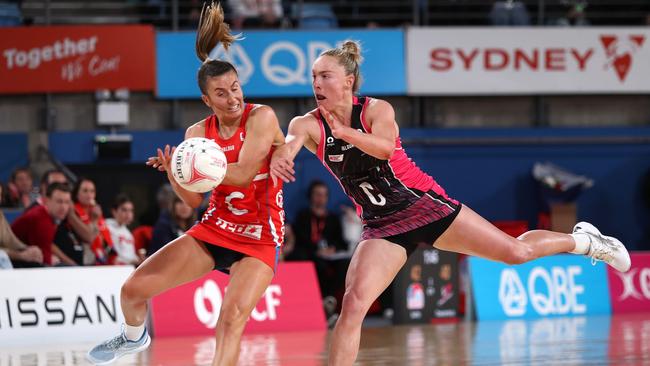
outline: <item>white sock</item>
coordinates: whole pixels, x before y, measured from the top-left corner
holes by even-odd
[[[144,323],[138,326],[131,326],[125,323],[125,335],[127,339],[128,340],[132,341],[136,341],[140,340],[140,339],[144,333],[145,328],[145,324]]]
[[[575,248],[569,253],[578,254],[588,254],[591,244],[590,238],[587,234],[583,233],[576,233],[574,234],[568,234],[573,237],[575,244]]]

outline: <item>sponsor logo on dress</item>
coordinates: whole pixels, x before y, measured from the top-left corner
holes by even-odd
[[[329,161],[334,162],[342,162],[344,157],[344,154],[339,154],[335,155],[328,155],[328,157]]]
[[[219,228],[241,236],[252,238],[257,240],[261,240],[262,229],[262,225],[246,224],[238,224],[229,222],[221,218],[217,218],[215,225]]]

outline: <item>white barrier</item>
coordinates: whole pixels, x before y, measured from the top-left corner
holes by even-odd
[[[120,305],[120,287],[133,270],[132,266],[110,266],[106,267],[82,267],[6,270],[0,272],[0,346],[5,346],[21,344],[44,344],[76,342],[95,342],[114,335],[123,321]]]

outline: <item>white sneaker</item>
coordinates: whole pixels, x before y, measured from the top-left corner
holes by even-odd
[[[131,341],[127,339],[124,330],[124,326],[122,326],[122,330],[119,335],[96,346],[87,353],[87,359],[95,365],[106,365],[112,363],[120,357],[124,355],[139,352],[145,349],[150,345],[151,339],[146,329],[140,339],[136,341]]]
[[[587,256],[592,258],[592,265],[599,261],[603,261],[617,270],[621,272],[627,272],[631,266],[631,260],[628,252],[624,245],[616,238],[602,235],[598,229],[592,225],[586,222],[580,222],[574,226],[573,234],[586,234],[590,240],[590,247]]]

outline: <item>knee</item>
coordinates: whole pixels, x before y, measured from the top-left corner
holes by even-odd
[[[533,248],[525,242],[520,239],[517,239],[518,243],[514,246],[508,252],[503,259],[503,263],[504,262],[509,265],[515,265],[522,264],[534,259]]]
[[[148,300],[149,296],[148,297],[146,286],[143,286],[142,282],[136,277],[131,277],[121,286],[121,298],[123,302],[130,303]]]
[[[249,311],[245,311],[241,305],[236,303],[223,303],[220,313],[220,321],[222,325],[226,331],[231,331],[239,328],[243,328],[246,322],[250,312]]]
[[[343,298],[342,303],[342,308],[341,317],[344,318],[354,320],[363,319],[370,305],[371,301],[368,301],[355,291],[353,290],[351,291],[346,291]]]

